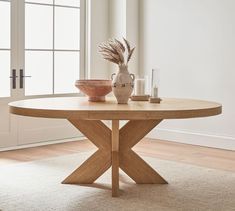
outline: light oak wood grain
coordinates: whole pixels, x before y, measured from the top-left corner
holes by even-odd
[[[99,150],[98,150],[89,158],[78,168],[63,181],[62,184],[91,184],[97,180],[100,176],[110,168],[111,164],[111,155],[109,151]]]
[[[155,127],[162,122],[161,118],[160,120],[133,120],[129,121],[126,125],[121,128],[120,133],[120,148],[124,150],[126,149],[128,150],[138,143],[139,141]]]
[[[33,99],[14,102],[9,104],[11,113],[20,115],[36,117],[57,118],[71,119],[75,117],[79,119],[114,120],[126,120],[167,119],[190,118],[211,116],[220,114],[222,111],[222,106],[218,103],[198,100],[184,99],[170,99],[164,98],[160,104],[154,104],[147,102],[130,101],[127,105],[123,105],[117,104],[115,100],[111,98],[107,98],[107,102],[93,103],[95,102],[88,102],[86,98],[82,97],[67,97],[65,98],[61,97],[59,98],[51,98]]]
[[[134,152],[131,148],[135,145],[148,133],[157,125],[163,120],[130,120],[120,131],[120,166],[123,171],[129,176],[138,184],[166,184],[167,182],[139,156]]]
[[[117,197],[119,194],[119,152],[115,151],[112,151],[112,195],[113,197]]]
[[[119,130],[119,120],[113,120],[111,130],[104,123],[99,120],[81,120],[70,117],[69,121],[95,144],[99,149],[78,168],[61,183],[66,184],[90,184],[94,182],[112,165],[112,196],[115,197],[119,195],[119,167],[137,183],[140,184],[163,184],[167,183],[164,179],[131,149],[135,145],[151,130],[163,120],[131,120]]]
[[[90,121],[86,120],[72,119],[68,120],[87,137],[94,144],[100,149],[96,152],[78,168],[61,183],[66,184],[91,184],[96,180],[106,171],[110,168],[111,164],[111,132],[109,128],[102,122],[97,120]]]
[[[119,182],[119,167],[138,184],[167,184],[166,180],[163,178],[142,159],[132,149],[142,138],[164,119],[203,117],[216,115],[220,114],[222,110],[222,106],[217,103],[197,100],[175,99],[163,99],[161,104],[151,104],[147,102],[131,102],[126,105],[120,105],[111,99],[104,103],[95,103],[87,102],[85,98],[47,98],[41,99],[26,100],[10,103],[10,112],[14,114],[37,117],[56,118],[63,118],[67,119],[99,148],[97,151],[77,169],[62,182],[65,184],[88,184],[92,183],[98,178],[112,165],[112,196],[118,196]],[[113,120],[111,130],[100,120]],[[126,125],[119,129],[119,120],[130,120]]]
[[[93,120],[93,121],[74,119],[68,119],[72,124],[90,140],[91,140],[93,144],[97,146],[98,148],[110,150],[111,144],[111,132],[110,130],[102,121],[98,120]]]
[[[113,120],[112,123],[112,195],[113,197],[117,197],[119,194],[119,121],[117,120]]]
[[[127,151],[126,151],[120,155],[120,168],[131,178],[138,184],[167,184],[167,181],[164,179],[151,167],[138,155],[133,151],[131,150]]]

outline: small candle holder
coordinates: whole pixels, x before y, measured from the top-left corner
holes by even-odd
[[[149,98],[149,102],[152,103],[159,103],[161,102],[161,98],[159,98],[158,91],[159,91],[158,86],[159,88],[159,73],[160,69],[158,68],[154,69],[152,69],[151,87],[151,97]]]
[[[149,94],[146,94],[146,87],[147,83],[146,79],[142,78],[138,78],[140,79],[135,79],[134,91],[134,95],[131,96],[131,100],[134,101],[148,101],[150,96]]]

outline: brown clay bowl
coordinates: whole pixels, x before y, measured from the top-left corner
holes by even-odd
[[[111,92],[112,90],[112,81],[110,80],[78,80],[75,82],[75,86],[82,92],[89,97],[89,101],[96,102],[104,102],[105,100],[105,96]]]

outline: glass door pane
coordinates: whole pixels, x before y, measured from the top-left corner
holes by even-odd
[[[52,1],[46,0],[27,0],[25,4],[25,69],[24,74],[31,77],[25,77],[25,95],[37,95],[60,94],[76,93],[78,92],[74,85],[75,80],[79,79],[80,71],[80,1]]]
[[[79,61],[80,54],[77,52],[55,52],[55,92],[56,94],[75,93],[77,92],[77,88],[74,86],[75,82],[75,80],[79,78]]]
[[[25,75],[30,76],[25,78],[26,87],[25,88],[25,94],[28,95],[41,95],[52,94],[53,90],[53,86],[52,82],[53,80],[52,76],[53,61],[52,56],[52,52],[48,51],[26,51],[25,56]]]
[[[80,13],[79,9],[73,8],[59,7],[55,7],[55,49],[74,50],[79,50],[80,32]]]
[[[28,49],[52,49],[53,47],[53,9],[51,6],[35,4],[26,4],[25,9],[25,48]]]
[[[10,51],[1,51],[0,49],[0,97],[10,97]]]
[[[1,31],[0,38],[0,97],[10,97],[11,90],[10,89],[10,63],[11,65],[10,56],[10,51],[11,27],[11,19],[10,15],[11,15],[10,1],[0,1],[0,33]]]
[[[47,5],[54,2],[47,1],[34,1],[26,1],[29,3],[25,3],[25,68],[24,75],[29,77],[25,77],[25,95],[44,95],[53,94],[53,4]],[[46,2],[47,4],[41,4]]]
[[[10,2],[0,1],[0,29],[1,33],[0,40],[0,48],[5,48],[9,49],[10,47],[10,14]]]

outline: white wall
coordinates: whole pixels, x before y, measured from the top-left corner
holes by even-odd
[[[140,74],[139,71],[139,0],[109,0],[109,18],[110,38],[117,38],[121,40],[124,37],[129,41],[132,47],[136,47],[134,54],[129,64],[129,69],[128,67],[129,72],[134,73],[136,76]],[[117,65],[112,65],[111,63],[110,67],[110,71],[109,73],[110,75],[118,69]]]
[[[110,31],[109,26],[109,0],[89,0],[87,1],[88,5],[88,27],[87,31],[88,37],[88,45],[86,48],[87,62],[86,60],[88,73],[88,78],[97,79],[108,79],[109,77],[109,66],[108,62],[106,62],[98,52],[98,45],[102,42],[106,41],[110,36],[109,31]]]
[[[137,76],[137,77],[142,75],[141,74],[139,67],[139,43],[140,39],[139,34],[139,0],[126,0],[126,39],[131,42],[132,45],[136,47],[132,58],[129,64],[129,71]]]
[[[131,44],[136,47],[135,53],[133,58],[129,65],[129,71],[139,76],[139,61],[138,57],[139,51],[139,36],[138,32],[139,19],[138,12],[139,0],[88,0],[88,27],[89,25],[87,32],[88,38],[87,53],[86,51],[87,59],[87,67],[88,73],[87,78],[96,78],[109,79],[114,71],[117,71],[118,69],[117,65],[113,65],[104,60],[98,52],[98,45],[103,42],[111,38],[117,38],[121,40],[125,36]]]
[[[141,62],[140,69],[144,70],[145,74],[158,65],[161,69],[160,78],[161,82],[160,89],[160,96],[167,97],[195,98],[221,102],[223,105],[223,114],[219,116],[215,117],[199,119],[166,121],[160,125],[160,130],[151,132],[150,137],[161,138],[183,142],[230,149],[235,150],[235,61],[235,0],[140,0],[140,20]]]
[[[126,6],[125,1],[127,0],[109,0],[109,24],[110,34],[110,38],[113,38],[122,39],[122,37],[126,35]]]

